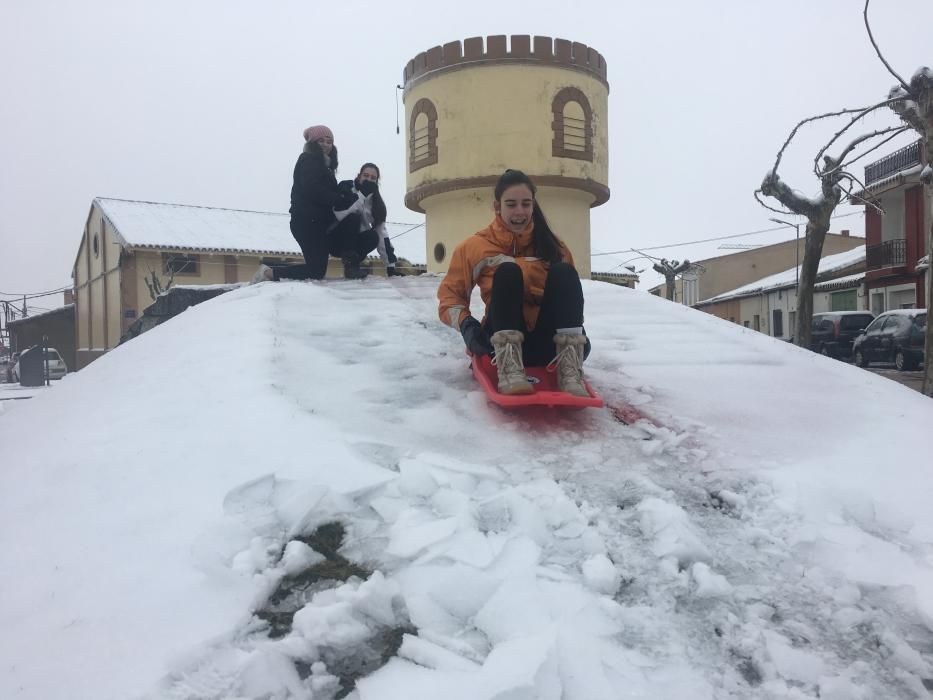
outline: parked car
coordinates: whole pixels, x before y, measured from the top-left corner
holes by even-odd
[[[810,349],[821,354],[839,359],[847,359],[851,357],[854,340],[871,324],[875,317],[870,311],[837,311],[816,313],[812,316]]]
[[[62,379],[67,373],[67,366],[63,359],[55,348],[47,348],[44,359],[47,363],[49,379]],[[12,382],[20,382],[20,363],[17,355],[17,359],[12,368]]]
[[[922,365],[924,361],[925,328],[927,317],[927,309],[899,309],[880,314],[853,343],[853,358],[856,365],[864,367],[874,362],[894,363],[898,370],[910,370]]]

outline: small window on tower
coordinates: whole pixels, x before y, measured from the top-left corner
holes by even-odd
[[[579,88],[567,87],[559,90],[552,103],[552,127],[553,131],[552,156],[593,161],[593,118],[592,111],[588,98]]]
[[[424,167],[438,163],[437,130],[437,109],[429,99],[422,98],[415,105],[412,111],[409,127],[409,173]]]

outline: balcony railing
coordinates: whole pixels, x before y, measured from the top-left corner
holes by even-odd
[[[910,167],[921,163],[921,144],[919,140],[914,143],[896,151],[881,159],[870,164],[865,167],[865,186]]]
[[[904,265],[906,261],[906,243],[905,239],[895,239],[883,242],[879,245],[867,246],[866,251],[866,269],[870,270],[893,266]]]

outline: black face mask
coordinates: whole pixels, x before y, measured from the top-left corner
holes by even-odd
[[[363,180],[358,183],[357,188],[360,192],[367,196],[368,196],[374,193],[378,190],[378,186],[376,182],[371,180]]]

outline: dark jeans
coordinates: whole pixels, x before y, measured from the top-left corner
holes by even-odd
[[[304,264],[273,266],[274,279],[323,279],[326,273],[329,255],[340,257],[355,257],[357,262],[363,260],[378,245],[378,234],[372,230],[360,232],[360,216],[352,213],[330,228],[323,228],[317,223],[308,223],[292,220],[290,226],[292,234],[302,251],[305,260]]]
[[[556,356],[556,349],[553,339],[557,328],[573,328],[582,326],[584,300],[579,276],[574,267],[566,263],[551,264],[546,282],[539,314],[535,329],[528,331],[522,312],[524,293],[523,273],[516,263],[507,262],[499,265],[494,275],[491,298],[486,317],[486,331],[490,336],[498,330],[521,330],[525,335],[523,347],[523,361],[526,366],[544,366]],[[589,353],[590,345],[587,341],[585,356]]]

